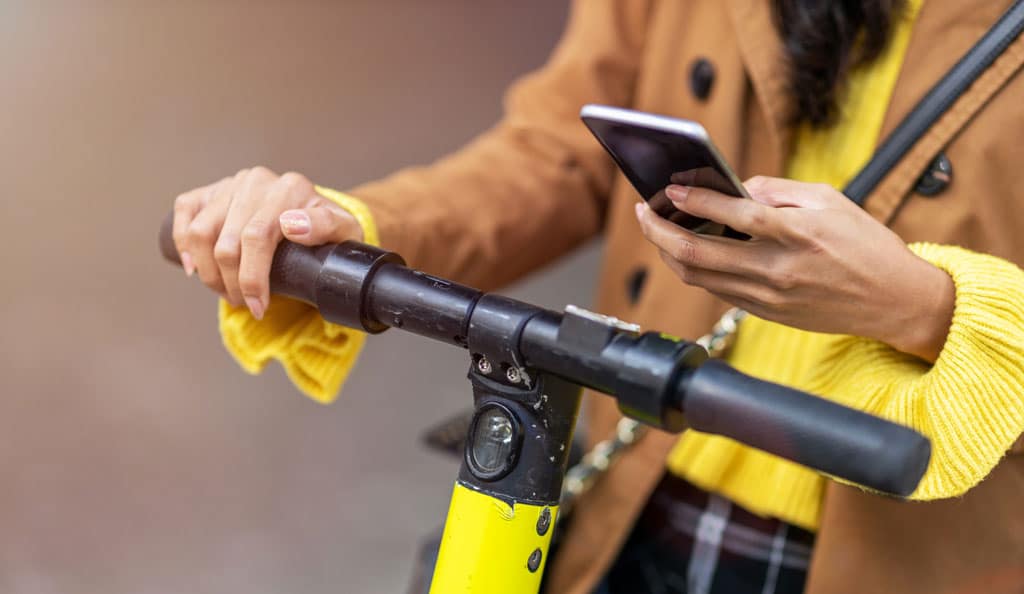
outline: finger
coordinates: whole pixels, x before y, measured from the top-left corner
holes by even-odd
[[[283,236],[276,218],[280,208],[274,204],[267,204],[254,214],[242,231],[241,236],[242,245],[238,276],[239,289],[247,306],[255,319],[262,319],[270,300],[269,279],[274,253]]]
[[[278,218],[282,211],[310,204],[317,196],[312,183],[299,174],[287,173],[276,180],[267,191],[267,197],[241,230],[241,257],[239,262],[238,277],[239,291],[254,317],[261,319],[270,301],[269,278],[274,253],[283,236]]]
[[[239,176],[235,177],[217,186],[207,204],[192,221],[186,233],[187,249],[191,256],[200,279],[205,285],[225,298],[229,298],[222,281],[214,253],[215,244],[220,234]]]
[[[212,191],[222,181],[198,188],[180,195],[175,199],[173,214],[172,237],[184,270],[187,276],[192,276],[195,271],[195,267],[190,254],[187,249],[187,229],[195,217],[206,204]]]
[[[219,269],[220,275],[230,302],[238,304],[245,302],[256,316],[255,304],[246,300],[239,286],[239,270],[242,251],[241,237],[243,230],[263,201],[269,198],[269,191],[277,177],[272,171],[263,167],[254,167],[248,171],[233,195],[222,227],[214,248],[214,258]],[[261,318],[263,307],[258,307],[260,314]]]
[[[757,201],[742,199],[730,196],[705,188],[687,186],[671,185],[666,188],[666,195],[677,209],[692,215],[717,222],[753,237],[779,237],[784,229],[775,209]]]
[[[832,205],[836,202],[831,195],[842,197],[842,195],[829,185],[800,182],[788,179],[762,176],[757,176],[749,180],[744,184],[751,197],[757,202],[776,208],[792,207],[807,208],[818,210],[826,208]],[[843,197],[845,202],[849,201]]]
[[[704,236],[688,231],[660,217],[644,203],[638,203],[636,209],[637,217],[640,222],[642,231],[646,238],[657,247],[668,254],[681,265],[745,275],[758,276],[764,267],[758,265],[760,258],[757,251],[750,248],[748,243],[730,239]]]
[[[362,230],[355,218],[349,213],[337,206],[326,204],[310,208],[290,210],[280,214],[280,226],[285,238],[296,243],[308,246],[314,246],[330,243],[337,243],[349,240],[362,240]]]

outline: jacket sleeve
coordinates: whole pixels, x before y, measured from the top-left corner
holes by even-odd
[[[346,194],[319,187],[319,192],[355,214],[364,230],[366,241],[400,253],[413,266],[486,289],[505,283],[563,253],[599,230],[612,177],[612,163],[576,116],[583,102],[627,104],[632,96],[646,17],[646,0],[576,0],[566,33],[546,66],[515,84],[506,97],[506,116],[497,126],[457,153],[427,167],[406,170],[381,181],[364,185]],[[334,400],[366,340],[361,332],[327,323],[312,308],[300,302],[273,297],[263,320],[255,321],[246,308],[220,303],[219,325],[224,345],[245,371],[259,374],[272,359],[278,361],[296,386],[309,397],[324,403]]]
[[[957,291],[953,319],[946,342],[936,362],[930,366],[916,358],[898,352],[879,342],[850,336],[834,343],[814,366],[821,372],[810,382],[808,389],[850,406],[914,428],[932,440],[932,456],[928,470],[911,499],[928,500],[960,496],[987,476],[1024,431],[1024,271],[1005,260],[956,247],[914,243],[911,247],[921,257],[951,274]]]
[[[368,205],[379,227],[382,246],[401,254],[414,267],[484,289],[492,289],[542,265],[596,234],[601,228],[614,171],[612,162],[577,117],[581,106],[589,102],[624,105],[631,102],[643,46],[648,1],[576,0],[573,4],[567,29],[546,65],[515,83],[506,94],[504,119],[461,150],[429,166],[407,169],[390,177],[346,191]]]

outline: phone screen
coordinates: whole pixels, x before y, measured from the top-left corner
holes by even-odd
[[[716,223],[677,210],[665,195],[664,188],[670,184],[675,184],[707,188],[739,198],[748,196],[742,186],[717,154],[702,128],[690,122],[646,114],[641,114],[653,120],[662,120],[670,124],[681,123],[694,131],[690,133],[679,129],[665,130],[629,122],[614,121],[605,117],[593,117],[584,112],[583,120],[617,163],[624,174],[641,196],[658,215],[682,227],[701,233],[746,237]],[[614,115],[622,111],[627,117],[638,112],[605,108]]]

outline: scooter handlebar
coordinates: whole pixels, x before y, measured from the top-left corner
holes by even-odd
[[[927,468],[930,457],[930,442],[914,430],[794,389],[750,377],[717,360],[707,360],[682,373],[670,406],[683,412],[687,426],[695,430],[722,435],[811,468],[884,492],[904,496],[913,492]],[[404,267],[399,257],[368,246],[352,243],[309,248],[285,241],[276,249],[271,272],[271,292],[297,298],[318,307],[325,319],[374,332],[393,326],[463,347],[469,319],[481,292]],[[549,371],[581,384],[608,392],[608,386],[597,382],[598,368],[578,370],[565,366],[566,356],[544,347],[553,364]],[[535,336],[541,345],[554,344],[557,333],[557,317],[537,315]],[[161,254],[169,261],[181,264],[171,233],[172,219],[169,215],[162,224],[159,241]],[[618,375],[617,364],[604,371]]]

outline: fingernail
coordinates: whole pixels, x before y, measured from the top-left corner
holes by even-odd
[[[676,185],[671,185],[666,188],[666,194],[671,201],[676,202],[681,202],[685,200],[689,192],[689,187]]]
[[[254,318],[258,320],[262,320],[265,310],[260,300],[255,297],[245,297],[245,301]]]
[[[645,205],[642,203],[636,203],[635,206],[635,211],[636,215],[639,220],[642,220]]]
[[[284,212],[280,216],[280,223],[284,232],[291,235],[303,235],[309,233],[311,226],[309,216],[304,212],[300,210],[292,210]]]
[[[193,260],[188,252],[182,252],[180,255],[181,264],[187,276],[190,277],[194,274],[195,268]]]

